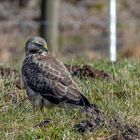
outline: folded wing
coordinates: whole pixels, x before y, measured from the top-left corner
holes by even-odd
[[[45,98],[53,103],[58,104],[64,102],[78,105],[85,106],[83,105],[88,105],[90,104],[87,99],[83,96],[80,90],[75,82],[69,72],[61,61],[52,56],[48,54],[49,55],[36,55],[29,57],[25,59],[24,64],[22,70],[23,75],[26,77],[27,82],[31,89],[32,89],[37,92],[38,92]]]

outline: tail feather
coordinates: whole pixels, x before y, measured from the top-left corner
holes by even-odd
[[[82,94],[81,93],[81,97],[80,104],[82,106],[91,107],[91,105],[87,98]]]

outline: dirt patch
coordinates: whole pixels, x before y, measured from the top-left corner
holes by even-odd
[[[65,64],[65,65],[70,72],[73,76],[77,76],[81,78],[83,77],[92,78],[90,79],[101,78],[109,78],[110,80],[111,76],[109,73],[108,73],[102,70],[99,70],[93,69],[93,67],[89,65],[73,65],[73,66]]]
[[[86,115],[87,120],[86,118],[86,120],[82,120],[79,124],[75,124],[74,127],[76,130],[82,134],[84,134],[84,132],[89,131],[94,131],[98,129],[100,127],[106,122],[103,121],[105,121],[104,117],[104,113],[100,111],[100,109],[94,104],[92,104],[91,107],[85,107],[84,110],[83,110]]]
[[[86,120],[82,120],[79,124],[75,124],[74,127],[79,133],[83,134],[87,131],[92,131],[92,132],[97,130],[97,129],[102,127],[103,126],[109,129],[115,133],[115,134],[112,135],[106,138],[103,139],[106,140],[136,140],[140,139],[140,132],[139,127],[124,123],[119,117],[115,118],[108,118],[96,105],[92,105],[92,107],[90,108],[85,108],[85,110],[87,118]]]
[[[108,121],[108,126],[112,129],[116,129],[119,133],[120,137],[122,137],[122,139],[127,140],[133,140],[140,139],[140,131],[137,126],[132,125],[124,123],[121,119],[117,118],[112,118],[114,119],[110,119],[109,123]]]
[[[15,77],[19,77],[18,71],[15,69],[8,68],[4,68],[0,66],[0,76],[5,77],[9,77],[14,76]]]
[[[4,78],[8,78],[9,80],[9,77],[12,81],[14,85],[16,85],[17,88],[21,89],[22,87],[21,81],[21,77],[19,73],[16,69],[6,68],[4,68],[0,66],[0,77]]]

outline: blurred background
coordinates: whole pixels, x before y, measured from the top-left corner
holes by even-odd
[[[109,6],[109,1],[105,0],[0,0],[0,64],[5,64],[15,62],[21,62],[23,58],[24,54],[24,49],[25,43],[29,37],[35,35],[39,35],[44,36],[47,41],[49,45],[48,46],[52,53],[64,58],[66,57],[70,59],[79,57],[93,59],[103,59],[109,57]],[[117,0],[117,45],[118,57],[123,58],[133,57],[136,58],[140,58],[140,0]]]

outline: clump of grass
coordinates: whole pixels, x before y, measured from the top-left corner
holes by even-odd
[[[39,112],[34,113],[32,110],[32,107],[30,103],[26,98],[26,94],[24,90],[17,89],[12,80],[5,78],[1,78],[0,81],[0,123],[0,138],[3,139],[65,139],[93,139],[99,137],[106,137],[116,132],[112,130],[103,127],[93,132],[88,131],[83,135],[77,132],[73,128],[74,124],[79,122],[86,117],[77,109],[70,110],[68,111],[60,107],[56,107],[51,110],[45,109],[43,115]],[[112,75],[112,79],[108,80],[104,79],[97,79],[93,80],[85,78],[82,80],[75,78],[82,90],[86,97],[93,103],[97,104],[105,114],[109,117],[118,117],[125,122],[133,125],[140,126],[140,91],[140,62],[135,60],[126,60],[118,62],[114,64],[109,63],[105,61],[98,61],[98,60],[93,63],[88,61],[94,68],[106,71]],[[39,128],[34,127],[46,118],[50,118],[51,122],[45,127]]]

